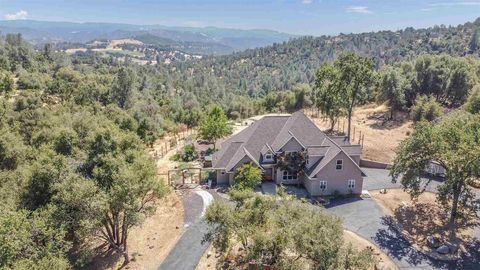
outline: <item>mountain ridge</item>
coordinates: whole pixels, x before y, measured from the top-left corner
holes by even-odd
[[[120,23],[86,22],[82,23],[70,22],[45,21],[29,20],[0,20],[0,31],[4,33],[21,33],[26,39],[34,44],[41,44],[51,42],[76,42],[85,43],[97,39],[107,39],[128,38],[147,33],[162,38],[166,38],[178,42],[195,42],[204,43],[206,46],[213,45],[217,47],[220,45],[228,47],[224,51],[224,53],[230,53],[236,51],[265,46],[285,41],[297,36],[272,30],[262,29],[245,29],[223,28],[211,26],[203,27],[190,27],[155,25],[140,25]]]

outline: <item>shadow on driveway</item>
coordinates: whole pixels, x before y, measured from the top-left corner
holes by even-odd
[[[433,258],[430,257],[412,247],[408,241],[398,229],[397,224],[393,217],[389,216],[383,216],[381,219],[382,227],[384,228],[379,229],[373,238],[374,242],[392,258],[396,261],[407,263],[411,267],[417,267],[423,269],[480,269],[480,241],[476,240],[466,247],[467,251],[458,261],[444,261]]]

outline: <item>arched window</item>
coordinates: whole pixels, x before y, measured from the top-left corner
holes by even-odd
[[[298,173],[296,172],[291,172],[287,170],[284,170],[283,173],[283,180],[297,180],[298,176]]]

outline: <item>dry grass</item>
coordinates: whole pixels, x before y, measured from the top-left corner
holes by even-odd
[[[408,120],[405,114],[397,113],[395,121],[388,119],[389,113],[388,107],[384,105],[371,104],[355,108],[352,119],[352,143],[359,143],[360,131],[364,139],[364,143],[363,158],[382,162],[391,163],[395,156],[395,150],[401,141],[405,139],[413,130],[412,122]],[[314,120],[321,129],[325,131],[330,128],[330,123],[319,118],[314,118]],[[346,119],[341,119],[335,129],[341,132],[346,131],[348,123]],[[355,130],[355,135],[353,135],[353,130]]]
[[[358,250],[362,250],[368,248],[373,250],[374,255],[377,262],[381,262],[387,267],[392,270],[399,269],[390,258],[378,248],[365,239],[352,232],[345,230],[344,233],[344,239],[346,243],[350,243],[355,248]],[[211,245],[207,250],[201,259],[196,269],[199,270],[212,270],[223,269],[224,262],[224,258],[221,254],[216,252],[215,248]],[[245,269],[248,267],[244,265],[241,269]],[[372,270],[375,268],[372,266]]]
[[[431,235],[440,239],[442,243],[446,243],[452,245],[462,245],[472,240],[473,228],[475,220],[471,218],[458,221],[456,225],[457,231],[456,238],[451,238],[450,232],[451,228],[449,224],[449,215],[442,210],[436,201],[436,194],[432,193],[426,192],[419,197],[417,201],[412,201],[409,194],[400,189],[391,189],[385,194],[380,193],[380,191],[374,191],[370,192],[374,199],[401,225],[402,231],[406,238],[420,249],[425,250],[429,250],[426,241],[427,236]]]
[[[181,236],[184,218],[182,202],[174,192],[169,195],[156,203],[157,207],[155,214],[146,219],[141,226],[134,227],[130,231],[128,245],[131,261],[124,269],[157,269]],[[99,255],[95,257],[89,269],[121,269],[124,261],[122,256],[114,252],[106,250],[104,246],[99,246],[97,250]]]

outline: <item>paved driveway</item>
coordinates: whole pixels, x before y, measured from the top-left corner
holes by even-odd
[[[389,175],[389,170],[383,169],[361,168],[367,176],[364,178],[363,189],[370,190],[376,190],[386,188],[386,189],[395,188],[401,188],[402,186],[399,180],[397,183],[392,183],[391,178]],[[441,183],[441,179],[433,178],[435,179],[426,179],[426,178],[422,181],[430,181],[429,185],[428,185],[426,190],[432,192],[436,192],[437,186]]]
[[[202,241],[205,234],[208,230],[208,225],[202,218],[204,211],[208,204],[213,201],[212,195],[206,191],[202,190],[193,190],[191,191],[186,191],[183,197],[183,201],[185,212],[185,232],[160,266],[159,269],[164,270],[169,270],[173,269],[178,270],[194,270],[210,244]]]
[[[381,207],[371,198],[364,199],[356,198],[348,198],[350,199],[337,200],[333,202],[326,207],[327,211],[342,218],[347,229],[354,232],[375,244],[391,257],[400,269],[480,269],[480,251],[479,253],[480,241],[474,243],[468,248],[471,253],[465,258],[455,262],[447,263],[432,259],[415,250],[397,229],[394,219],[384,213]],[[391,183],[388,170],[372,169],[363,168],[367,176],[364,180],[364,188],[369,190],[387,188],[401,188],[400,184]],[[435,191],[440,182],[432,180],[427,190]]]

